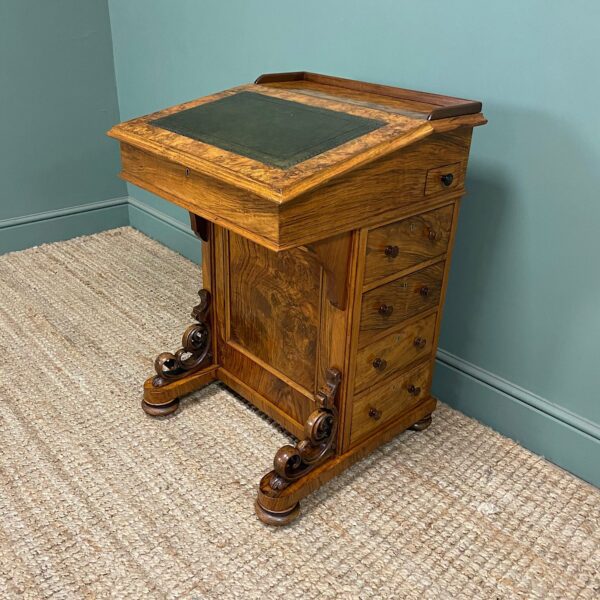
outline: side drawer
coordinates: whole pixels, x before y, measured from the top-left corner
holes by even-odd
[[[431,362],[427,361],[408,372],[400,375],[355,397],[353,403],[351,434],[351,445],[372,434],[418,404],[429,396],[428,386]]]
[[[425,195],[446,192],[452,190],[458,189],[463,187],[464,170],[461,162],[457,162],[443,166],[430,169],[427,173],[425,189]]]
[[[440,300],[442,288],[445,262],[441,261],[421,270],[376,288],[363,294],[361,313],[360,334],[360,345],[367,343],[371,337],[379,332],[397,325],[406,319],[428,309],[436,307]]]
[[[437,314],[435,313],[408,324],[400,330],[390,334],[366,346],[358,351],[357,356],[355,383],[355,390],[361,390],[378,383],[410,364],[429,355],[432,349]]]
[[[368,233],[364,280],[366,284],[382,279],[397,272],[444,254],[447,250],[452,226],[453,204],[374,229]]]

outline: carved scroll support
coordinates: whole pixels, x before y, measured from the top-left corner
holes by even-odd
[[[299,513],[298,495],[295,488],[302,487],[304,479],[334,454],[338,424],[338,414],[335,402],[341,379],[341,373],[336,369],[331,368],[327,370],[325,386],[316,394],[317,409],[310,415],[305,424],[305,437],[294,446],[286,445],[277,450],[274,460],[274,469],[261,479],[256,506],[256,511],[260,520],[270,525],[285,525],[292,521]],[[306,495],[309,491],[299,495]]]
[[[177,411],[180,396],[199,388],[215,379],[216,366],[210,367],[212,361],[211,346],[212,339],[209,315],[211,297],[209,291],[202,288],[198,293],[201,301],[192,309],[192,317],[197,321],[186,329],[182,337],[182,347],[174,353],[164,352],[156,357],[155,366],[156,375],[145,382],[144,389],[144,399],[142,403],[142,407],[146,413],[152,416],[162,416]]]

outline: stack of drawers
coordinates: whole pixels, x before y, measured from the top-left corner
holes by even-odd
[[[429,396],[434,351],[436,343],[438,313],[443,294],[445,266],[452,231],[454,208],[454,203],[368,231],[355,372],[355,381],[350,440],[351,446],[376,433]]]

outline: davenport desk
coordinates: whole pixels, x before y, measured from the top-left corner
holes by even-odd
[[[304,72],[262,75],[252,85],[244,85],[119,124],[108,133],[121,142],[122,178],[189,210],[193,230],[202,241],[203,288],[179,350],[160,354],[155,361],[156,374],[145,382],[143,408],[149,415],[160,416],[176,411],[181,396],[220,379],[300,440],[276,451],[273,468],[259,483],[256,511],[262,522],[283,526],[298,516],[300,500],[362,457],[407,428],[422,430],[428,426],[437,401],[429,395],[443,303],[473,127],[486,123],[478,102]]]

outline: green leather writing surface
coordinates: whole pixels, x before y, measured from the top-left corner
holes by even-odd
[[[151,124],[272,166],[285,169],[358,137],[384,126],[385,122],[361,117],[250,92],[242,92],[154,120]]]

